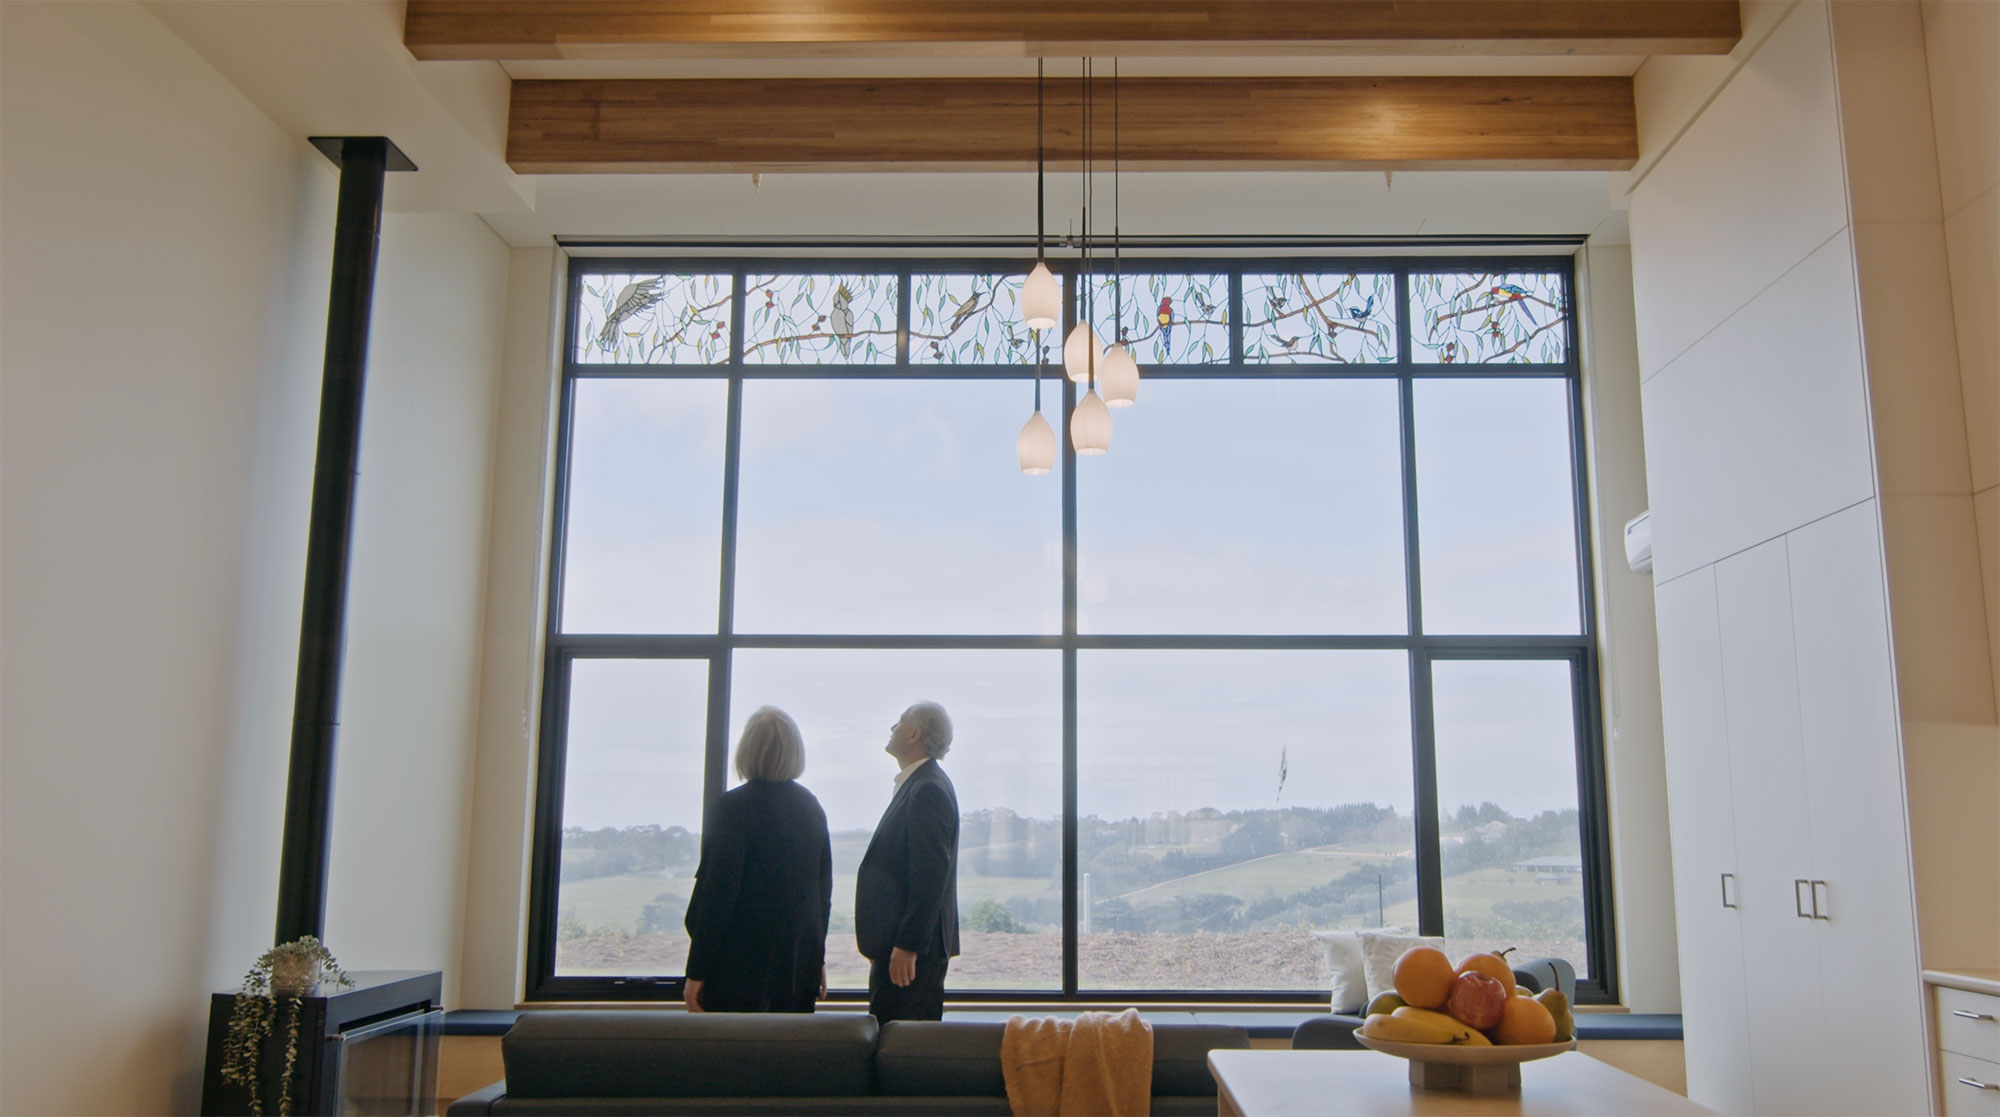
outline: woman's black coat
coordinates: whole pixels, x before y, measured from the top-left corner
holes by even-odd
[[[830,839],[824,812],[812,793],[794,781],[751,780],[724,794],[709,813],[697,877],[684,921],[691,940],[685,976],[704,982],[700,1000],[707,1011],[738,1012],[781,1011],[812,1012],[819,991],[832,893],[832,863]]]

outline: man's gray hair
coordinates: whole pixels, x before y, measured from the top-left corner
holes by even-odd
[[[745,780],[793,780],[802,775],[806,766],[802,735],[795,721],[778,707],[764,706],[755,711],[747,721],[736,750],[734,765],[738,776]]]
[[[951,720],[942,706],[932,701],[921,701],[909,707],[903,715],[904,719],[917,730],[919,740],[929,758],[940,759],[949,752],[953,738],[953,728]]]

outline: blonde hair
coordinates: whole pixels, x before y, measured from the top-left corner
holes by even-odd
[[[764,706],[755,711],[748,719],[737,746],[734,763],[736,773],[744,780],[793,780],[802,775],[806,766],[802,735],[795,721],[782,710],[772,706]]]

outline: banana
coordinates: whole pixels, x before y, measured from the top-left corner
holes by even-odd
[[[1428,1021],[1414,1020],[1393,1015],[1378,1014],[1366,1018],[1360,1029],[1361,1034],[1376,1039],[1392,1042],[1420,1044],[1449,1045],[1452,1041],[1452,1033]]]
[[[1446,1034],[1448,1038],[1438,1042],[1467,1046],[1491,1046],[1491,1041],[1478,1030],[1442,1012],[1406,1006],[1394,1011],[1391,1018],[1399,1018],[1416,1021]]]

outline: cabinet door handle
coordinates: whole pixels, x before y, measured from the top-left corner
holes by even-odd
[[[1720,877],[1721,885],[1721,906],[1726,909],[1737,909],[1738,905],[1730,900],[1730,886],[1734,883],[1735,873],[1721,873]]]
[[[1981,1013],[1977,1013],[1965,1010],[1953,1010],[1951,1016],[1977,1021],[1982,1020],[1990,1021],[1996,1018],[1991,1014]]]
[[[1990,1083],[1985,1083],[1969,1077],[1959,1077],[1956,1082],[1981,1090],[1993,1090],[2000,1091],[2000,1084]]]
[[[1819,920],[1830,921],[1830,888],[1825,880],[1815,880],[1811,883],[1812,911],[1812,918]],[[1822,889],[1826,892],[1826,904],[1823,912],[1821,902]]]
[[[1795,879],[1794,883],[1795,903],[1795,913],[1798,918],[1807,919],[1815,918],[1805,910],[1806,901],[1804,895],[1801,891],[1801,886],[1810,886],[1811,882],[1805,879]]]

